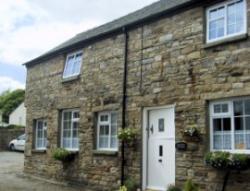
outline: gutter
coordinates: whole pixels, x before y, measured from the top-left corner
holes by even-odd
[[[126,113],[127,89],[127,69],[128,65],[127,60],[128,62],[128,41],[129,37],[128,32],[125,26],[122,30],[124,34],[124,39],[125,43],[124,48],[124,64],[123,81],[123,87],[122,104],[122,129],[125,129],[126,127]],[[122,141],[121,154],[122,159],[121,166],[121,183],[122,187],[124,185],[125,175],[125,146],[124,141]]]

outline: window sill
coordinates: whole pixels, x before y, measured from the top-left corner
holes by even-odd
[[[74,81],[80,79],[80,74],[78,75],[66,78],[62,78],[62,83],[65,83]]]
[[[231,37],[224,39],[209,43],[206,44],[202,47],[205,49],[211,48],[217,46],[226,44],[231,43],[237,41],[244,40],[248,38],[248,34],[246,33],[244,34],[239,35],[232,37]]]
[[[117,156],[118,155],[118,151],[112,151],[98,150],[93,150],[93,154],[96,155],[112,156]]]
[[[48,151],[44,150],[38,150],[34,149],[33,148],[32,153],[42,153],[40,154],[45,153]]]

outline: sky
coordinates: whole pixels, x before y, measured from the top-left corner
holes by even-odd
[[[0,0],[0,93],[6,90],[12,90],[21,88],[25,88],[26,70],[22,64],[40,55],[56,46],[79,33],[95,27],[118,18],[157,1],[157,0],[88,0]]]

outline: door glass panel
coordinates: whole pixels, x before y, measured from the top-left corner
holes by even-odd
[[[164,132],[164,118],[162,118],[158,120],[158,124],[159,132]]]

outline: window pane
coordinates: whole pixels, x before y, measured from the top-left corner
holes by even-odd
[[[220,104],[216,104],[215,106],[214,104],[214,113],[220,113],[221,111],[221,109]]]
[[[231,149],[231,118],[224,118],[222,119],[223,129],[223,149]]]
[[[221,105],[222,113],[227,113],[228,111],[228,104],[223,104]]]
[[[243,1],[238,1],[240,2],[233,3],[228,5],[228,32],[229,36],[231,34],[238,33],[242,31],[243,31],[244,21],[244,14],[245,14],[243,10],[244,6],[243,5]]]
[[[245,113],[246,115],[250,115],[250,100],[246,100],[244,101],[245,105]]]
[[[73,116],[74,119],[78,119],[80,117],[79,112],[75,112],[74,111]]]
[[[222,131],[222,125],[221,127],[222,124],[221,119],[214,119],[213,122],[214,131]]]
[[[234,101],[234,116],[238,116],[243,115],[243,102],[241,101]]]
[[[100,125],[99,141],[99,148],[109,148],[109,125]]]
[[[245,140],[244,138],[245,134],[243,121],[243,117],[236,117],[235,120],[235,149],[239,149],[240,150],[245,149]]]
[[[225,36],[224,35],[224,18],[222,18],[217,20],[211,21],[210,20],[209,27],[209,34],[210,34],[209,38],[210,40],[215,39],[221,37]]]
[[[221,119],[213,119],[214,136],[213,138],[214,144],[213,142],[214,149],[222,149],[222,123]]]
[[[63,77],[68,77],[72,76],[77,75],[80,73],[80,69],[82,60],[82,53],[78,53],[68,57],[66,61]]]
[[[69,120],[70,122],[71,118],[71,112],[63,112],[63,119],[64,121]]]
[[[101,115],[100,120],[102,122],[107,122],[108,120],[108,115]]]

